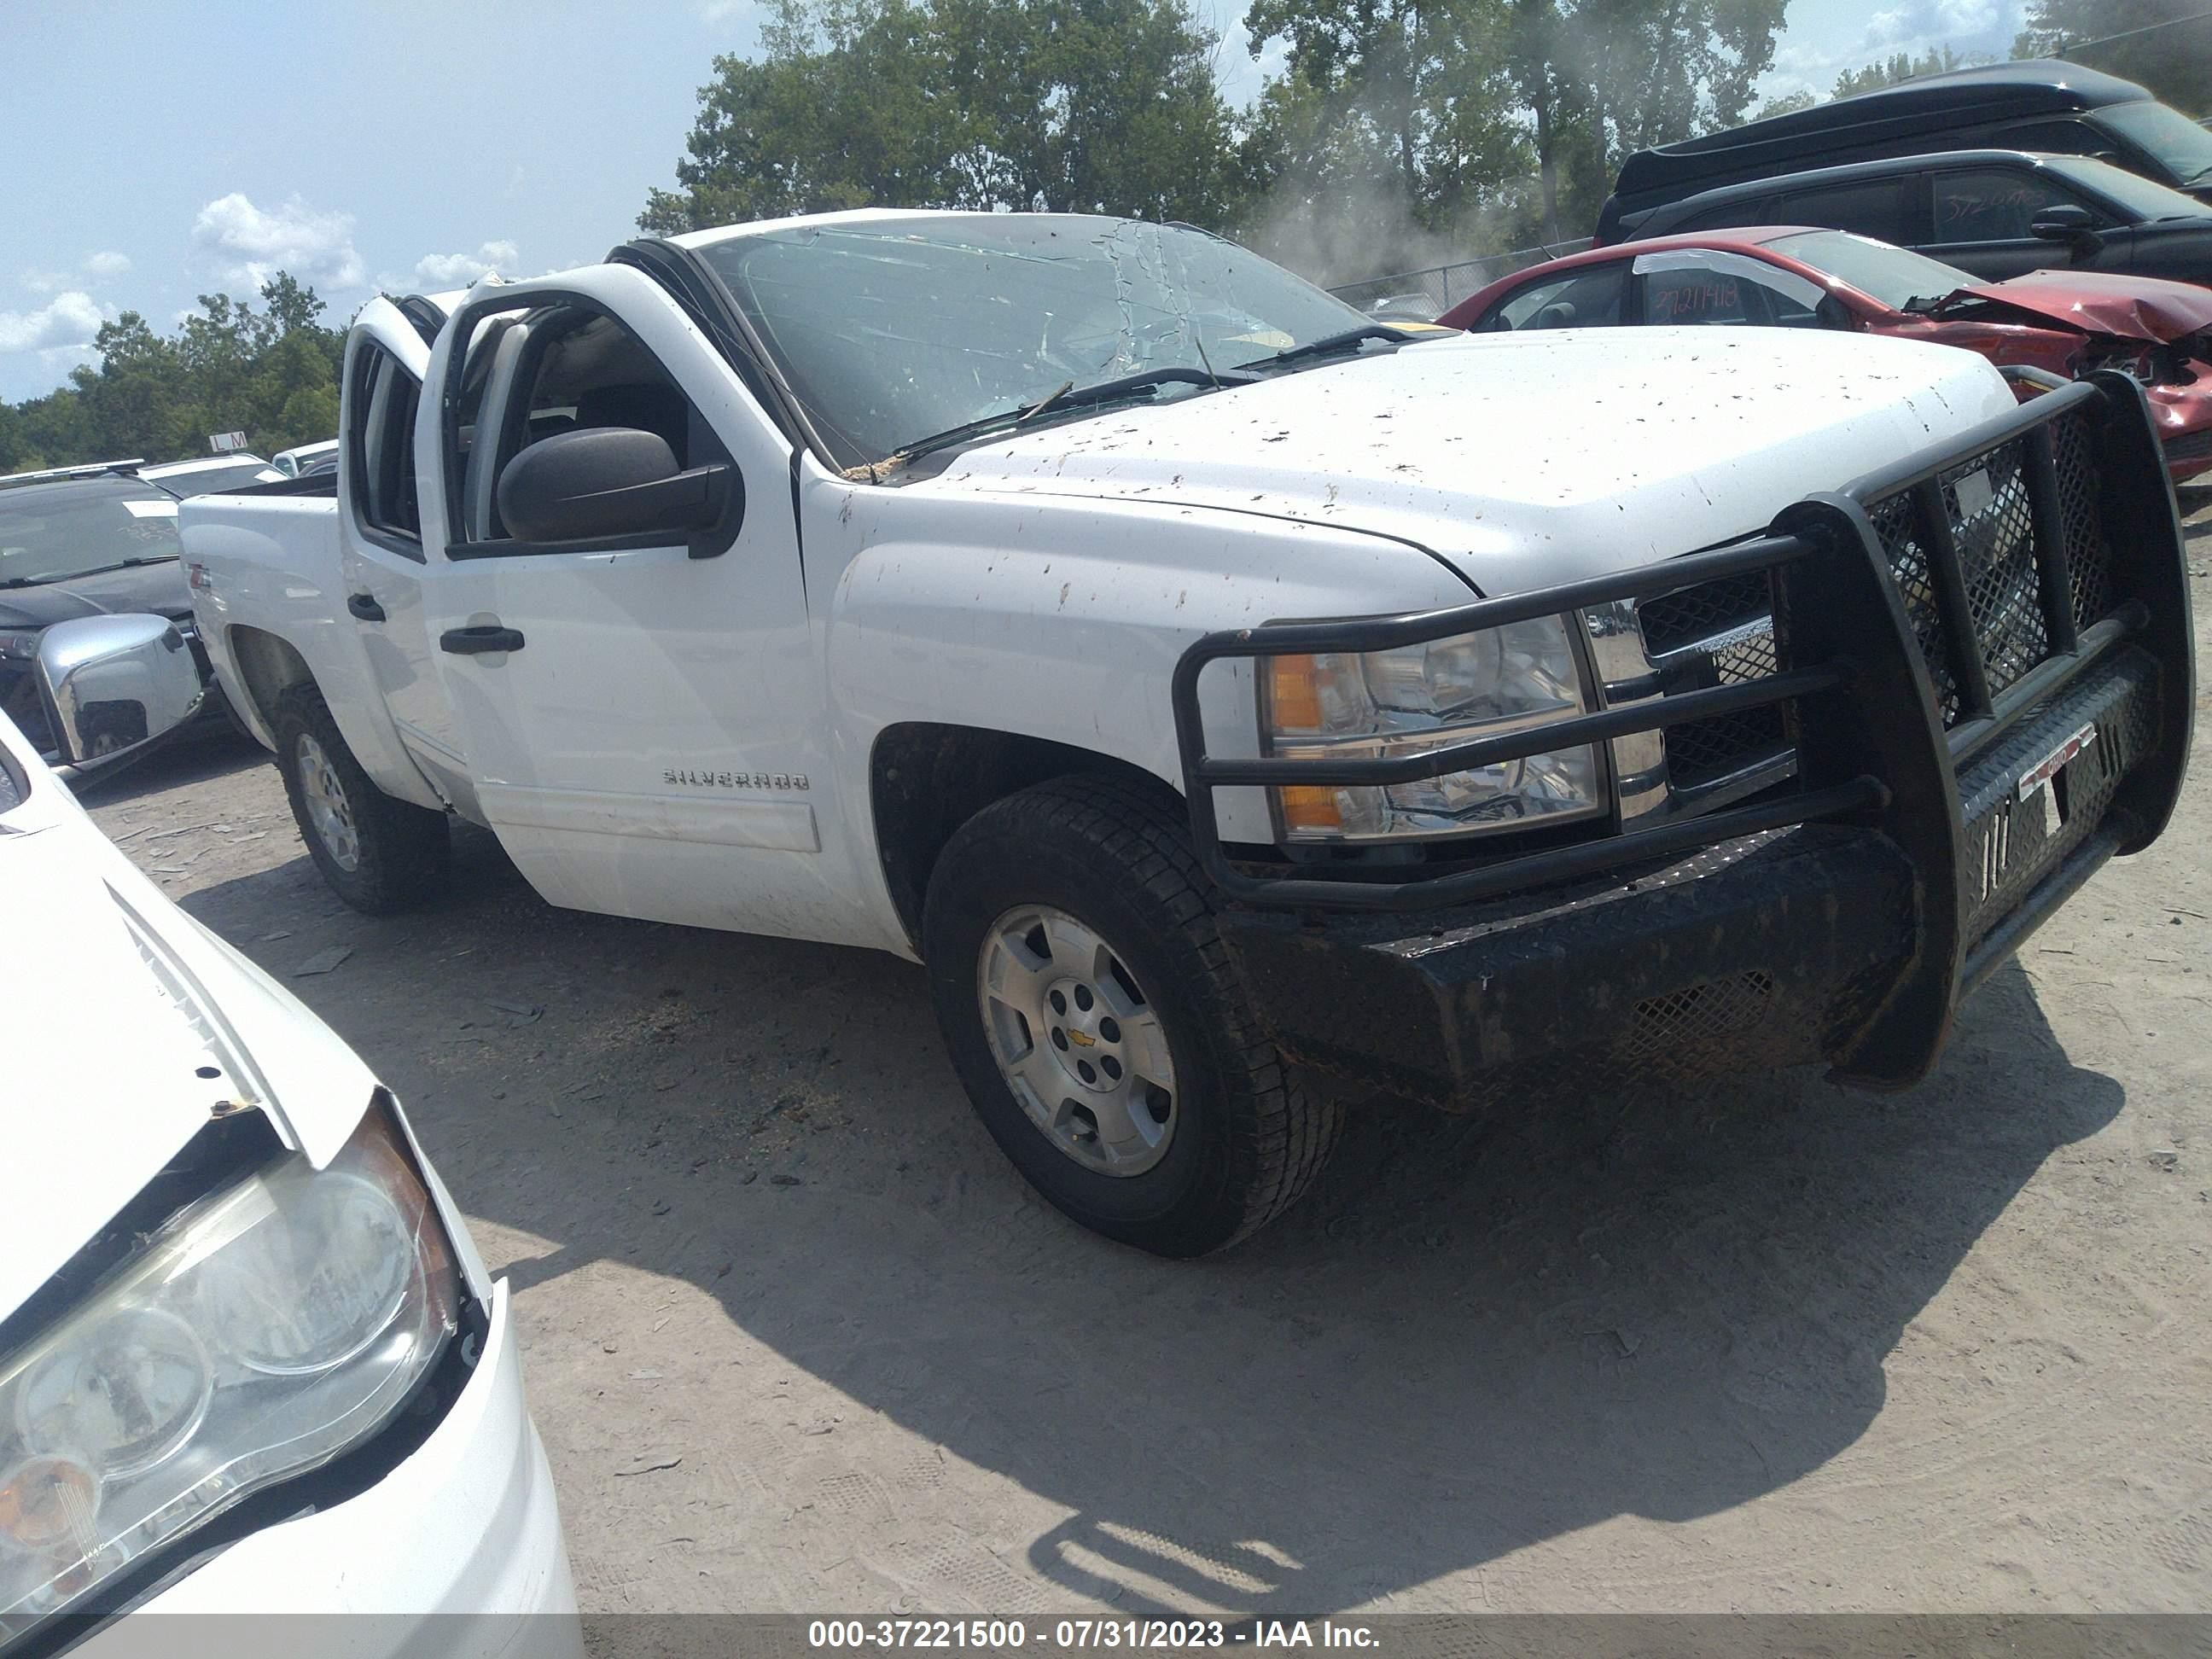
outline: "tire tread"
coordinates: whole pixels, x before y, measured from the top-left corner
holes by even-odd
[[[1165,919],[1198,969],[1204,994],[1233,1066],[1244,1108],[1231,1119],[1242,1152],[1241,1212],[1224,1236],[1164,1253],[1191,1255],[1231,1245],[1263,1228],[1296,1202],[1311,1183],[1339,1139],[1343,1115],[1340,1103],[1312,1090],[1291,1072],[1260,1024],[1218,924],[1217,901],[1169,793],[1109,776],[1073,775],[1048,781],[994,803],[969,822],[983,834],[997,829],[1027,836],[1046,831],[1093,848]]]
[[[277,699],[274,721],[278,766],[302,841],[329,886],[349,907],[368,915],[388,915],[418,904],[442,884],[449,861],[450,836],[445,815],[389,796],[375,787],[346,744],[320,690],[311,682],[289,686]],[[292,757],[301,730],[317,738],[342,777],[361,841],[360,865],[353,872],[342,870],[330,859],[307,820],[301,783]]]

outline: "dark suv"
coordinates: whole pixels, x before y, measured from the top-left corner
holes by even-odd
[[[56,623],[116,612],[150,612],[171,618],[191,648],[204,682],[211,682],[211,671],[197,634],[174,516],[180,492],[137,477],[135,462],[0,477],[0,713],[9,716],[44,757],[56,758],[55,732],[33,667],[44,629]],[[228,708],[212,684],[202,714]]]
[[[2098,158],[2155,182],[2212,199],[2212,134],[2136,83],[2055,59],[1985,65],[1927,76],[1629,156],[1599,219],[1598,241],[1626,240],[1630,225],[1653,210],[1716,188],[1830,166],[1942,150],[1994,148]]]
[[[1679,233],[1784,223],[1843,230],[1914,248],[1992,282],[2040,269],[2070,267],[2212,284],[2212,210],[2190,197],[2101,161],[2079,157],[1986,150],[1926,155],[1804,172],[1711,190],[1625,219],[1608,240],[1616,242]]]

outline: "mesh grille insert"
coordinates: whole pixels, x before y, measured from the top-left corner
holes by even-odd
[[[1768,973],[1753,970],[1693,985],[1637,1003],[1632,1027],[1623,1048],[1628,1060],[1662,1073],[1679,1064],[1692,1068],[1706,1048],[1728,1043],[1763,1024],[1776,998],[1777,982]]]
[[[2110,550],[2102,523],[2097,429],[2087,412],[2072,412],[1948,467],[1933,479],[1863,504],[1929,675],[1942,724],[1949,729],[1965,714],[1966,672],[1956,659],[1931,560],[1943,527],[1955,551],[1966,614],[1960,632],[1971,634],[1991,697],[2003,695],[2051,655],[2053,634],[2045,611],[2041,561],[2048,555],[2031,493],[2033,446],[2050,442],[2057,486],[2055,522],[2063,544],[2068,593],[2076,626],[2085,629],[2104,617],[2112,602]],[[1665,695],[1765,679],[1782,670],[1772,629],[1772,574],[1756,571],[1672,591],[1643,601],[1636,607],[1645,652]],[[1678,792],[1700,789],[1786,757],[1791,738],[1789,716],[1780,706],[1668,726],[1663,737],[1670,785]],[[1948,525],[1935,527],[1923,519],[1939,505]]]
[[[1773,605],[1767,574],[1754,572],[1686,588],[1645,600],[1638,607],[1648,653],[1656,657],[1689,646],[1769,615]]]
[[[1916,501],[1908,493],[1871,505],[1868,509],[1935,686],[1937,702],[1947,726],[1955,720],[1959,708],[1959,693],[1944,635],[1927,555],[1922,545],[1923,530]]]
[[[1705,652],[1695,673],[1700,684],[1734,684],[1770,677],[1779,670],[1771,623],[1772,592],[1768,574],[1753,572],[1681,589],[1645,600],[1638,608],[1647,653],[1655,658],[1689,649],[1746,629],[1753,630]],[[1694,789],[1719,781],[1774,757],[1788,746],[1784,712],[1778,706],[1685,723],[1668,729],[1665,740],[1670,780],[1677,790]]]
[[[1776,706],[1683,723],[1668,729],[1666,739],[1670,781],[1677,791],[1692,790],[1729,776],[1786,748],[1789,741],[1783,710]]]
[[[2017,440],[1942,474],[1938,479],[1958,548],[1973,627],[1992,695],[2005,690],[2049,653],[2049,642],[2041,605],[2033,538],[2033,514],[2021,457],[2021,441]]]
[[[2091,440],[2087,417],[2076,415],[2059,420],[2052,425],[2060,520],[2068,566],[2075,617],[2078,626],[2086,627],[2104,617],[2110,605],[2108,577],[2111,556],[2100,521],[2089,447]]]

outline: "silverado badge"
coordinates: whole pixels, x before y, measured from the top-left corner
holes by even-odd
[[[672,768],[664,769],[664,781],[668,784],[713,788],[780,791],[808,791],[810,785],[807,775],[795,774]]]

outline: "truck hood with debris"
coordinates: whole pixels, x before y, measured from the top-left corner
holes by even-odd
[[[1848,334],[1776,330],[1627,328],[1460,336],[1036,430],[953,453],[910,489],[1130,500],[1174,511],[1212,509],[1306,521],[1401,538],[1449,558],[1480,593],[1492,596],[1611,572],[1754,532],[1791,501],[1852,478],[2015,408],[2014,394],[1985,359],[1952,348]]]
[[[0,717],[0,743],[29,788],[25,799],[12,781],[0,784],[0,890],[9,894],[9,954],[25,970],[9,975],[0,1018],[10,1073],[0,1104],[0,1139],[15,1176],[0,1222],[0,1318],[19,1307],[142,1190],[216,1111],[245,1101],[267,1112],[282,1138],[323,1164],[342,1147],[371,1100],[375,1080],[353,1053],[264,975],[174,907],[94,824],[5,717]]]

